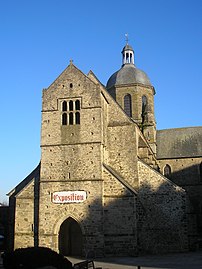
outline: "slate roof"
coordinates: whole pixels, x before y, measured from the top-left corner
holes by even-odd
[[[117,86],[131,84],[141,84],[149,86],[151,86],[150,80],[149,79],[145,72],[137,68],[136,68],[134,64],[125,64],[122,68],[113,74],[108,80],[106,88],[108,89],[112,87],[113,86]]]
[[[202,157],[202,126],[198,126],[200,127],[194,127],[180,128],[172,129],[158,130],[157,133],[157,159],[181,158],[186,157]]]

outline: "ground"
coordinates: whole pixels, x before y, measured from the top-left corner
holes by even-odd
[[[195,251],[197,252],[178,253],[174,254],[160,255],[152,255],[141,257],[122,257],[114,258],[116,257],[108,258],[104,258],[94,261],[96,267],[102,267],[102,269],[136,269],[138,265],[142,269],[189,269],[202,269],[202,251]],[[74,264],[80,261],[80,259],[77,259],[70,257],[67,258]],[[0,257],[0,269],[3,269],[2,263],[2,259]]]

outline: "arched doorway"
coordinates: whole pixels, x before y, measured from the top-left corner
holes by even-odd
[[[70,217],[64,221],[61,225],[59,233],[59,252],[64,255],[67,256],[81,256],[82,254],[82,232],[80,227],[78,223],[72,218]]]

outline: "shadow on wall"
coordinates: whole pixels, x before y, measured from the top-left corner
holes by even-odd
[[[9,215],[9,207],[7,205],[3,205],[1,206],[0,207],[0,251],[6,248],[7,246],[8,231]]]
[[[16,196],[29,184],[33,181],[34,183],[34,189],[32,194],[34,201],[33,200],[34,206],[34,246],[38,246],[38,222],[39,202],[39,188],[40,168],[40,162],[39,165],[22,181],[10,192],[9,201],[9,208],[8,233],[8,239],[6,245],[6,249],[9,250],[13,250],[14,246],[14,236],[15,218],[16,200]]]
[[[187,217],[189,206],[186,197],[186,193],[180,188],[165,180],[166,181],[157,188],[153,188],[151,184],[143,184],[138,191],[138,193],[129,186],[122,186],[123,191],[121,195],[113,191],[102,199],[95,199],[93,203],[88,206],[88,216],[79,223],[74,218],[69,216],[67,211],[67,218],[61,225],[58,238],[60,251],[62,254],[74,256],[85,256],[89,255],[98,257],[106,255],[115,256],[134,256],[147,253],[163,253],[184,251],[188,250],[188,217]],[[35,194],[34,227],[34,238],[35,246],[38,246],[38,194],[38,182],[39,174],[36,169],[34,176],[35,178]],[[12,244],[14,233],[12,228],[11,240]],[[14,194],[12,202],[15,203]],[[64,203],[64,212],[66,207]]]
[[[178,252],[187,251],[189,246],[188,237],[189,232],[188,228],[188,223],[190,208],[189,200],[187,198],[186,192],[179,187],[175,185],[166,181],[162,184],[156,188],[147,183],[143,184],[139,192],[139,198],[145,210],[144,214],[139,222],[138,237],[139,235],[139,243],[143,252],[150,253],[161,253]]]
[[[184,168],[172,173],[168,176],[170,180],[171,180],[176,184],[177,184],[186,190],[187,193],[192,207],[191,213],[194,218],[194,214],[195,215],[196,221],[196,228],[195,234],[197,233],[199,237],[202,237],[202,175],[200,169],[201,165],[200,164],[196,165],[193,165],[189,167]]]
[[[155,189],[148,185],[143,185],[139,191],[138,195],[127,189],[122,196],[113,195],[104,198],[104,205],[102,208],[102,201],[98,199],[93,202],[89,207],[89,216],[80,223],[71,218],[67,218],[61,226],[59,237],[60,243],[60,248],[62,253],[68,256],[85,256],[91,253],[91,256],[96,257],[107,255],[112,256],[135,256],[148,253],[157,253],[180,252],[188,250],[188,221],[189,205],[184,190],[176,186],[166,182]],[[83,246],[78,254],[76,251],[77,247],[80,243]]]
[[[200,174],[200,164],[195,164],[188,167],[184,168],[183,167],[177,171],[171,172],[171,174],[167,177],[175,183],[180,186],[193,185],[193,186],[202,184],[202,174]]]

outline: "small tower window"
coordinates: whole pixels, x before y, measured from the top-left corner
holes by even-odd
[[[80,110],[80,101],[78,100],[76,100],[75,104],[75,108],[76,110]]]
[[[74,123],[79,124],[80,124],[80,113],[78,112],[75,113],[75,118],[76,122]]]
[[[63,113],[62,116],[62,125],[67,125],[67,113]]]
[[[164,168],[164,175],[169,178],[171,174],[171,168],[167,163],[166,166]]]
[[[62,111],[67,111],[67,102],[65,101],[63,101],[62,106]]]
[[[73,100],[69,101],[69,111],[73,111],[73,101],[71,101]]]
[[[63,113],[62,116],[62,125],[67,125],[67,113]]]
[[[69,125],[73,125],[73,113],[71,111],[69,114]]]
[[[126,114],[130,117],[132,117],[132,107],[131,100],[131,96],[132,95],[128,94],[124,96],[124,110]]]

